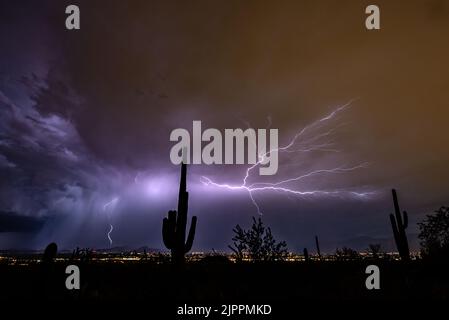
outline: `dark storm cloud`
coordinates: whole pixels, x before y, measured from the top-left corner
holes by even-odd
[[[15,212],[0,212],[0,232],[35,232],[40,230],[45,222],[45,220],[34,217],[22,216],[19,215]]]
[[[175,206],[177,171],[169,162],[169,131],[179,127],[191,128],[192,120],[202,120],[206,127],[226,128],[247,127],[266,128],[268,116],[273,128],[279,128],[281,144],[286,142],[300,129],[352,99],[357,98],[351,107],[335,124],[339,129],[333,138],[334,147],[342,151],[330,154],[315,152],[299,157],[292,155],[282,159],[277,180],[322,167],[349,166],[369,161],[370,166],[353,173],[306,180],[299,188],[341,188],[376,191],[376,196],[368,201],[344,198],[295,197],[263,192],[255,194],[267,221],[279,237],[287,240],[292,248],[300,250],[318,233],[329,250],[345,242],[353,244],[353,239],[391,239],[387,214],[392,210],[388,190],[395,186],[415,223],[426,210],[438,207],[448,200],[449,187],[447,118],[448,114],[448,7],[444,1],[377,2],[381,9],[382,30],[368,33],[364,27],[364,2],[295,1],[271,2],[249,1],[78,1],[81,11],[81,31],[67,31],[64,27],[64,1],[25,2],[1,4],[0,55],[0,165],[1,181],[0,210],[15,211],[30,217],[53,217],[34,241],[38,246],[53,238],[67,246],[79,245],[106,246],[109,223],[114,223],[114,239],[119,244],[160,246],[160,220],[165,211]],[[226,248],[233,224],[247,224],[255,211],[247,193],[215,190],[202,199],[207,190],[199,184],[199,176],[204,173],[220,182],[240,182],[244,168],[200,167],[190,168],[191,212],[199,216],[197,249]],[[105,210],[104,205],[116,197],[121,198],[114,208]]]

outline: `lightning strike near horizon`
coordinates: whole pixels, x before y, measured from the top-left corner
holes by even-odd
[[[112,247],[113,241],[111,237],[111,234],[114,228],[113,227],[111,220],[111,211],[112,211],[119,200],[119,199],[117,196],[110,201],[103,205],[103,211],[107,213],[108,218],[110,227],[109,231],[107,233],[107,237],[109,241],[111,247]]]
[[[110,224],[110,229],[108,233],[107,234],[108,239],[110,243],[110,246],[112,246],[113,241],[110,235],[111,235],[111,234],[113,230],[113,226],[114,225]]]
[[[248,192],[251,201],[256,208],[259,215],[263,214],[259,205],[254,197],[254,192],[269,191],[280,192],[299,196],[334,195],[344,195],[356,197],[366,197],[373,192],[360,192],[344,190],[303,190],[290,187],[287,185],[292,182],[297,182],[314,176],[328,174],[339,174],[367,167],[367,162],[352,166],[342,166],[331,168],[318,169],[275,182],[261,182],[247,183],[252,171],[257,167],[265,162],[267,155],[274,152],[285,153],[308,153],[316,151],[325,152],[340,152],[340,150],[332,148],[333,144],[331,140],[322,141],[323,139],[331,137],[342,124],[336,126],[332,128],[316,134],[309,137],[308,134],[312,133],[316,130],[322,129],[338,116],[342,112],[348,108],[354,100],[352,100],[334,110],[330,113],[306,126],[296,133],[290,141],[285,145],[258,155],[258,161],[253,165],[247,168],[245,175],[242,179],[242,183],[234,185],[223,183],[218,183],[207,177],[201,176],[200,180],[203,184],[230,190],[243,190]]]

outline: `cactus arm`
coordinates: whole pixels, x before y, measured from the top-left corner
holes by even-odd
[[[176,211],[169,211],[168,214],[168,218],[164,218],[163,221],[163,229],[162,227],[163,239],[164,244],[168,249],[172,249],[175,245],[176,219]]]
[[[175,233],[176,229],[176,219],[177,221],[176,215],[177,215],[176,211],[174,211],[170,210],[168,213],[168,225],[170,234],[172,235]]]
[[[173,234],[170,229],[170,226],[169,219],[165,218],[163,220],[163,225],[162,232],[164,245],[168,248],[166,249],[172,249],[174,245],[173,240]]]
[[[193,244],[195,233],[196,228],[197,218],[198,217],[194,216],[192,218],[190,227],[186,243],[184,249],[185,253],[189,252],[191,249]]]
[[[408,213],[405,211],[403,211],[403,227],[405,230],[408,226]]]

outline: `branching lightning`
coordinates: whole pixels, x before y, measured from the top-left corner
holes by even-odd
[[[250,199],[256,208],[258,214],[262,214],[260,207],[254,197],[254,193],[264,191],[272,191],[301,196],[325,195],[326,196],[343,194],[355,197],[367,197],[372,192],[359,192],[344,190],[301,190],[288,187],[288,183],[295,182],[314,176],[328,174],[340,174],[367,167],[367,162],[352,166],[342,166],[331,168],[326,168],[315,170],[283,180],[275,182],[265,182],[247,183],[252,171],[257,167],[265,162],[267,156],[271,153],[276,151],[280,153],[306,153],[315,151],[326,152],[341,152],[338,149],[332,148],[333,144],[330,138],[342,124],[311,136],[315,131],[324,128],[341,113],[349,107],[353,101],[351,101],[339,107],[325,116],[306,126],[294,135],[290,142],[283,146],[258,155],[258,161],[253,165],[247,168],[245,176],[242,179],[242,183],[235,185],[222,183],[218,183],[207,177],[202,176],[200,181],[205,185],[232,190],[243,190],[248,192]]]

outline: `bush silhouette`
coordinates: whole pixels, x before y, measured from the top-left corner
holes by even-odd
[[[423,257],[440,259],[449,259],[449,207],[442,206],[442,207],[435,211],[435,214],[428,214],[424,220],[418,224],[420,231],[418,238],[420,239],[421,251]]]
[[[57,244],[53,242],[48,245],[47,246],[44,252],[42,260],[43,263],[52,263],[54,260],[56,256],[57,252]]]
[[[358,252],[352,249],[347,247],[343,247],[342,249],[338,249],[337,247],[336,254],[337,260],[356,260],[360,258],[360,256]]]
[[[233,230],[235,234],[233,238],[233,246],[228,246],[234,253],[237,261],[241,261],[246,255],[252,261],[258,262],[259,261],[269,261],[284,260],[287,253],[287,245],[285,241],[277,242],[274,238],[269,227],[265,227],[260,217],[256,220],[253,216],[253,223],[251,229],[247,230],[242,229],[238,224]]]
[[[381,252],[381,245],[379,244],[369,244],[367,250],[367,251],[371,256],[371,257],[375,259],[379,258],[379,256]]]

